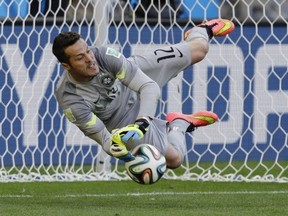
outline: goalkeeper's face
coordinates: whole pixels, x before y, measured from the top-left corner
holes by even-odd
[[[62,63],[63,67],[70,73],[75,80],[81,82],[85,82],[90,80],[96,75],[99,73],[99,68],[97,62],[93,53],[90,49],[85,41],[81,38],[77,41],[77,42],[70,46],[69,46],[65,49],[65,53],[69,59],[69,63]]]

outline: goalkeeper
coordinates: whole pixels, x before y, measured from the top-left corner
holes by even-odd
[[[214,36],[224,36],[234,30],[234,24],[228,20],[220,19],[214,19],[193,28],[186,32],[183,41],[177,44],[160,48],[144,54],[127,58],[115,50],[107,47],[89,47],[82,37],[77,32],[62,32],[54,39],[52,51],[65,70],[56,87],[56,97],[58,102],[67,118],[73,123],[86,135],[101,145],[108,154],[124,161],[132,161],[133,157],[129,151],[139,144],[144,143],[152,144],[165,156],[168,168],[172,169],[180,166],[186,153],[185,132],[191,132],[197,127],[211,124],[218,120],[217,115],[212,112],[204,111],[189,115],[178,113],[168,113],[165,120],[154,118],[161,89],[168,81],[189,66],[202,60],[208,51],[210,38]]]

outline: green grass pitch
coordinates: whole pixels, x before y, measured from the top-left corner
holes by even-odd
[[[269,215],[274,216],[279,215],[283,216],[288,214],[288,187],[287,183],[222,182],[203,182],[191,181],[169,180],[162,179],[153,185],[141,185],[131,181],[57,182],[4,183],[0,183],[0,215],[3,216],[35,216],[43,216],[47,215],[56,216],[98,216],[125,216],[129,215],[142,216],[154,215],[157,216],[181,216],[192,215],[219,216],[217,215],[240,216],[259,215],[264,216]]]

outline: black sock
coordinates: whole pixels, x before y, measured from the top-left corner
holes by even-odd
[[[213,36],[213,34],[212,27],[208,26],[206,26],[206,30],[209,37],[210,38],[214,37]]]

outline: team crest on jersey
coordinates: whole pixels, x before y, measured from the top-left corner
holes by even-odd
[[[101,82],[104,86],[108,86],[108,87],[112,86],[115,80],[115,79],[112,75],[108,74],[101,74]]]
[[[106,54],[112,56],[117,57],[115,58],[120,58],[121,54],[116,50],[111,48],[107,48]]]

